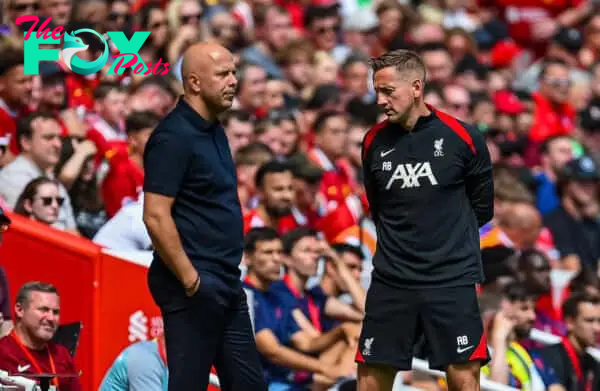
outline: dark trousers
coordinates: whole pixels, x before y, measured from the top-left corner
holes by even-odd
[[[266,391],[267,387],[263,375],[254,339],[252,327],[249,316],[245,293],[240,286],[238,293],[225,300],[218,300],[212,291],[201,285],[196,295],[188,299],[185,308],[173,310],[162,309],[163,315],[169,375],[168,391],[206,391],[208,384],[211,365],[215,366],[220,382],[221,391]]]

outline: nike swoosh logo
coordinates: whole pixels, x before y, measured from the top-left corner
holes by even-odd
[[[381,152],[380,156],[382,157],[382,158],[386,156],[395,150],[395,148],[392,149],[384,152]]]
[[[18,365],[17,370],[19,372],[23,372],[30,368],[30,365],[26,365],[24,366]]]
[[[470,346],[469,346],[465,348],[457,348],[457,353],[460,354],[461,354],[473,348],[474,346],[472,345]]]

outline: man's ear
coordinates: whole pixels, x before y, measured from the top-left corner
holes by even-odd
[[[17,302],[14,307],[15,314],[17,318],[22,318],[24,315],[25,309],[23,305],[22,304]]]
[[[415,98],[422,98],[424,94],[424,85],[423,81],[419,79],[415,79],[412,84],[413,90],[413,94]]]
[[[20,147],[23,152],[28,152],[31,150],[31,146],[32,142],[31,138],[27,137],[28,136],[23,136],[18,139],[18,142]]]

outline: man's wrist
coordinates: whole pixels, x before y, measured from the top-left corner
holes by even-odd
[[[200,283],[200,276],[198,272],[196,275],[196,277],[193,283],[187,286],[184,286],[184,287],[186,294],[193,294],[197,290]]]

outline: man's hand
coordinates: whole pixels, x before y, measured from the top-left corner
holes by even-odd
[[[336,265],[338,260],[339,262],[339,258],[336,253],[325,239],[321,239],[320,241],[319,239],[319,253],[321,256],[333,261]]]
[[[515,325],[515,321],[509,316],[505,310],[500,310],[495,316],[493,321],[492,332],[492,342],[495,343],[506,343],[513,330]]]
[[[357,346],[360,335],[361,329],[361,325],[358,323],[346,322],[341,325],[342,330],[344,334],[346,342],[349,346]]]
[[[348,375],[342,367],[343,366],[327,363],[322,363],[322,370],[321,375],[325,376],[328,381],[332,383],[329,385],[331,385],[336,383],[338,379],[344,377]]]

